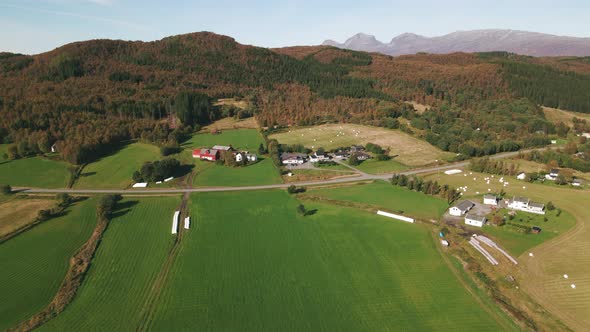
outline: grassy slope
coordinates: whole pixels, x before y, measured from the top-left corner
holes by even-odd
[[[195,170],[197,174],[194,178],[194,185],[201,186],[237,186],[260,185],[281,183],[281,179],[277,170],[270,158],[262,159],[256,164],[245,167],[227,167],[204,161],[195,161],[196,165]],[[256,129],[242,129],[238,130],[224,130],[221,134],[213,135],[206,133],[196,134],[190,140],[183,144],[183,147],[187,148],[210,147],[214,145],[232,145],[235,149],[247,150],[256,153],[260,144],[264,142],[262,137]]]
[[[124,188],[132,183],[132,175],[134,171],[139,170],[144,162],[158,160],[161,158],[157,147],[152,145],[140,143],[133,143],[126,146],[116,153],[103,158],[96,162],[90,164],[85,167],[80,177],[75,185],[75,188]]]
[[[196,134],[189,140],[183,144],[183,147],[188,148],[192,148],[211,147],[215,145],[231,145],[237,149],[248,150],[256,154],[260,143],[264,142],[262,137],[256,129],[240,129],[238,130],[224,130],[219,134],[214,135],[207,133],[202,133]]]
[[[55,201],[51,199],[22,199],[18,196],[13,196],[5,202],[0,199],[0,237],[12,232],[34,221],[37,216],[39,210],[49,208],[55,204]]]
[[[315,149],[322,147],[326,149],[331,149],[348,146],[355,144],[365,144],[370,142],[381,145],[382,147],[391,149],[390,155],[399,155],[394,159],[403,164],[411,166],[419,166],[433,163],[437,160],[442,160],[451,155],[444,152],[424,141],[402,132],[398,130],[352,124],[327,124],[318,126],[312,127],[290,129],[289,131],[271,135],[271,138],[276,138],[280,143],[289,144],[300,144]]]
[[[64,312],[42,327],[42,330],[62,331],[69,330],[83,331],[88,330],[123,331],[135,330],[147,295],[166,257],[173,240],[170,230],[173,212],[179,203],[179,199],[174,197],[161,197],[157,198],[127,199],[121,203],[125,207],[110,223],[96,254],[84,283],[73,302],[68,306]]]
[[[414,330],[498,330],[495,321],[482,310],[466,292],[441,260],[426,228],[389,220],[357,210],[320,204],[309,204],[308,208],[318,210],[315,215],[306,218],[295,214],[296,201],[281,190],[255,193],[211,193],[194,195],[191,209],[197,218],[197,225],[184,235],[182,247],[152,324],[153,330],[184,330],[297,331],[310,330],[339,331]],[[210,209],[222,202],[225,209]]]
[[[69,178],[68,164],[64,162],[56,161],[40,157],[25,158],[11,161],[4,160],[2,156],[8,145],[0,145],[0,184],[9,184],[13,186],[21,186],[45,188],[62,188],[66,186]]]
[[[0,261],[2,265],[0,275],[0,292],[2,300],[0,302],[0,330],[4,330],[22,320],[26,319],[44,307],[54,296],[62,281],[69,264],[69,259],[89,237],[95,225],[95,203],[93,199],[77,203],[68,209],[66,215],[43,223],[24,233],[0,245]]]
[[[388,173],[405,170],[410,168],[393,159],[386,161],[378,161],[375,159],[371,159],[364,161],[359,165],[354,167],[362,171],[371,174],[379,174]]]
[[[309,191],[309,195],[317,195],[336,200],[349,201],[373,205],[385,209],[390,212],[396,213],[402,211],[405,215],[426,220],[433,219],[437,220],[444,212],[448,205],[444,200],[438,198],[391,185],[383,181],[379,181],[374,183],[352,186],[313,190]]]

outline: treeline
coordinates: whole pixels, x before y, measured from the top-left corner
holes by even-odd
[[[505,162],[501,160],[492,160],[488,158],[478,158],[470,161],[470,169],[476,172],[492,174],[501,175],[514,176],[519,173],[519,167],[514,164],[515,163]]]
[[[528,153],[520,154],[519,157],[526,160],[533,161],[545,164],[553,164],[558,167],[569,168],[583,172],[590,172],[590,143],[589,146],[584,146],[585,151],[578,155],[569,152],[578,151],[578,148],[567,151],[565,149],[540,151],[535,150]]]
[[[528,98],[537,103],[545,106],[564,109],[579,112],[590,113],[590,99],[587,92],[590,91],[590,75],[559,70],[546,65],[542,65],[516,61],[502,61],[501,65],[504,77],[509,84],[511,89],[519,96]]]
[[[460,197],[460,193],[454,188],[446,184],[441,186],[435,181],[430,180],[426,181],[419,177],[394,174],[390,181],[391,184],[396,186],[405,187],[409,189],[429,195],[438,196],[444,199],[446,199],[449,204],[451,203]]]

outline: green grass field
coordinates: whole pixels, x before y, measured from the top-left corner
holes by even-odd
[[[402,213],[411,217],[427,220],[433,219],[437,221],[449,205],[444,200],[396,186],[393,186],[384,181],[379,181],[369,184],[362,184],[351,186],[321,189],[316,189],[308,191],[309,195],[317,196],[321,196],[329,199],[354,202],[372,205],[394,213]]]
[[[75,188],[90,188],[95,189],[124,188],[133,183],[132,178],[133,171],[139,170],[144,162],[157,160],[161,159],[158,147],[152,145],[141,143],[133,143],[123,147],[120,151],[89,164],[85,167],[75,185]]]
[[[379,331],[385,330],[438,331],[461,330],[496,331],[500,329],[495,319],[482,309],[460,284],[436,250],[428,229],[421,225],[402,223],[354,209],[321,204],[307,204],[308,209],[318,209],[314,215],[306,217],[295,214],[297,201],[283,191],[262,191],[255,194],[244,192],[193,194],[191,209],[197,224],[183,236],[181,250],[150,326],[152,330],[259,331]]]
[[[512,255],[519,256],[528,250],[563,233],[575,225],[575,220],[573,216],[565,210],[557,217],[557,210],[547,211],[546,216],[517,211],[513,220],[508,220],[508,222],[529,227],[536,226],[543,228],[540,234],[524,234],[519,232],[508,226],[497,227],[488,225],[483,228],[484,232],[491,235],[495,238],[501,240],[499,241]],[[507,210],[501,210],[501,215],[507,215]]]
[[[50,302],[61,284],[69,265],[69,260],[88,238],[94,229],[95,223],[95,202],[92,198],[78,203],[67,209],[67,215],[49,220],[5,242],[0,245],[0,260],[1,264],[0,281],[0,330],[4,330],[31,316],[43,308]]]
[[[180,201],[177,197],[160,197],[156,198],[126,199],[120,203],[124,207],[110,223],[93,260],[87,276],[74,301],[67,307],[65,311],[42,327],[42,330],[61,331],[69,330],[84,331],[94,330],[113,331],[134,331],[139,324],[140,314],[155,278],[158,274],[174,239],[170,232],[173,214]]]
[[[219,134],[213,135],[209,133],[200,133],[196,134],[189,140],[181,145],[185,148],[192,148],[211,147],[215,145],[230,145],[236,149],[247,150],[256,154],[260,143],[265,143],[259,132],[255,129],[238,129],[236,130],[224,130]]]
[[[2,156],[8,145],[0,145],[0,184],[9,184],[14,187],[19,186],[46,188],[62,188],[66,186],[69,178],[68,164],[66,162],[56,161],[41,157],[35,157],[19,159],[10,161],[4,160]]]
[[[373,174],[379,174],[396,172],[408,169],[409,167],[402,164],[394,159],[392,159],[385,161],[378,161],[375,159],[370,159],[365,161],[364,161],[359,165],[354,167],[359,170],[366,173]]]
[[[193,180],[193,184],[197,186],[238,186],[261,185],[281,183],[282,181],[278,171],[270,158],[267,158],[252,165],[241,167],[232,167],[220,165],[211,162],[195,160],[195,169],[196,175]]]

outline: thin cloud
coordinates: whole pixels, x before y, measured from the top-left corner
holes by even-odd
[[[8,4],[0,4],[0,7],[10,8],[14,9],[44,13],[56,15],[72,17],[87,20],[92,20],[94,21],[125,26],[136,30],[145,31],[153,31],[146,26],[127,21],[98,16],[88,15],[65,11],[51,10],[40,8],[31,7]],[[112,3],[112,1],[108,0],[87,0],[95,3]]]
[[[109,6],[113,4],[114,0],[85,0],[88,2],[104,6]]]

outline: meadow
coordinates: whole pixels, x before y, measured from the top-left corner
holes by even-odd
[[[2,156],[8,145],[0,145],[0,184],[9,184],[14,187],[60,188],[66,187],[69,178],[68,163],[54,160],[42,157],[32,157],[13,160],[5,160]]]
[[[547,211],[546,215],[540,215],[517,211],[513,220],[506,220],[511,223],[530,227],[535,226],[542,228],[541,234],[524,234],[508,226],[497,227],[488,225],[483,228],[483,232],[499,240],[503,247],[515,256],[520,256],[528,250],[563,233],[574,226],[576,222],[572,215],[566,211],[563,211],[558,215],[557,209],[552,211]],[[507,210],[502,210],[500,215],[506,215]]]
[[[69,266],[69,260],[88,238],[95,227],[95,199],[90,199],[76,203],[67,209],[65,215],[46,221],[23,233],[5,242],[0,244],[0,260],[2,267],[0,274],[0,292],[1,296],[0,307],[0,330],[4,330],[31,316],[43,308],[51,301],[59,287]]]
[[[360,144],[364,145],[369,142],[391,149],[390,155],[395,156],[395,161],[408,166],[421,166],[435,163],[452,157],[452,154],[443,151],[435,147],[424,141],[398,130],[393,130],[384,128],[367,126],[354,124],[327,124],[311,127],[291,128],[279,133],[273,134],[268,138],[273,138],[284,144],[301,144],[309,148],[314,149],[321,147],[329,150],[340,147],[348,147],[354,144]]]
[[[316,211],[313,215],[304,217],[295,212],[298,202],[284,191],[259,191],[256,195],[246,192],[209,193],[192,195],[191,211],[196,211],[196,226],[183,235],[182,246],[154,316],[148,327],[154,330],[327,331],[345,331],[410,330],[414,331],[481,330],[497,331],[501,327],[495,317],[490,316],[460,284],[438,253],[428,228],[421,225],[398,222],[359,210],[323,204],[306,204],[307,209]],[[224,209],[210,209],[223,202]]]
[[[194,134],[191,139],[183,143],[181,147],[188,148],[194,148],[211,147],[215,145],[230,145],[236,149],[247,150],[253,153],[257,153],[258,148],[261,143],[265,143],[260,133],[255,129],[239,129],[235,130],[222,130],[220,134],[202,133]]]
[[[243,167],[231,167],[222,165],[218,165],[213,162],[195,160],[195,170],[196,175],[193,179],[194,186],[239,186],[262,185],[282,183],[281,178],[277,169],[270,158],[261,158],[257,163]]]
[[[139,143],[131,143],[123,147],[118,151],[86,166],[82,172],[74,187],[82,189],[98,189],[125,188],[133,183],[132,178],[133,172],[140,169],[144,162],[157,160],[161,159],[158,147],[149,144]]]
[[[384,181],[376,181],[374,183],[340,187],[308,190],[307,194],[313,196],[318,196],[333,200],[346,201],[371,205],[376,208],[380,208],[390,212],[403,214],[412,217],[425,220],[438,220],[448,207],[447,202],[439,198],[392,185]]]
[[[178,197],[160,197],[156,198],[131,198],[123,200],[105,232],[84,282],[73,302],[61,314],[41,327],[41,330],[58,331],[73,330],[82,331],[86,330],[125,331],[135,330],[139,324],[141,313],[156,277],[160,271],[174,240],[170,232],[172,216],[180,201]]]
[[[380,174],[396,172],[406,170],[410,167],[402,164],[395,159],[391,159],[386,161],[379,161],[375,159],[369,159],[354,167],[363,172],[371,174]]]
[[[54,205],[55,201],[51,199],[31,198],[32,199],[23,198],[16,196],[11,196],[4,200],[0,200],[0,238],[34,221],[37,216],[39,210],[43,209],[47,209]]]
[[[464,197],[475,197],[476,192],[487,192],[488,187],[493,192],[500,192],[503,188],[508,194],[508,198],[512,195],[526,196],[536,201],[544,203],[551,201],[559,208],[572,215],[576,222],[575,226],[571,227],[564,225],[563,229],[552,239],[529,249],[522,255],[518,257],[520,277],[527,282],[521,284],[523,289],[542,305],[556,315],[573,330],[590,330],[590,279],[583,276],[590,275],[590,230],[588,215],[588,197],[590,197],[590,189],[578,190],[566,187],[560,187],[519,181],[514,178],[507,178],[510,184],[505,188],[497,181],[493,181],[488,185],[480,179],[487,175],[476,173],[466,177],[460,174],[456,175],[432,174],[426,178],[457,187],[468,184],[468,190]],[[561,274],[568,274],[570,279],[561,278]],[[505,245],[500,236],[497,242],[501,245]],[[574,282],[577,287],[574,291],[570,286]],[[529,257],[526,252],[532,252],[535,257]],[[473,177],[479,180],[474,181]]]
[[[590,114],[586,113],[579,113],[555,108],[545,107],[541,107],[547,119],[555,123],[563,122],[571,127],[573,124],[573,118],[575,117],[579,119],[585,119],[586,121],[590,121]]]

